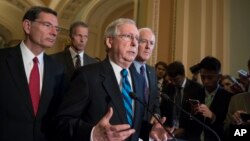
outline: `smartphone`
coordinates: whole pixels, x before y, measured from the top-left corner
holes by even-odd
[[[200,101],[195,99],[189,99],[188,102],[189,100],[190,104],[194,106],[195,105],[199,105],[200,103]]]
[[[245,122],[249,120],[250,120],[250,114],[244,113],[240,113],[241,119]]]
[[[244,77],[248,77],[248,72],[242,69],[241,69],[237,71],[240,75]]]

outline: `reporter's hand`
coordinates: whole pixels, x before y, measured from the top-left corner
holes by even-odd
[[[150,134],[150,138],[151,138],[156,141],[167,141],[167,140],[170,136],[161,125],[160,123],[155,121],[151,130]],[[162,124],[166,121],[166,117],[161,118],[160,120]]]
[[[200,113],[205,117],[212,119],[213,114],[211,110],[206,106],[208,105],[202,104],[201,104],[198,110],[199,114]]]
[[[246,112],[242,110],[239,110],[235,112],[232,116],[232,123],[238,125],[243,124],[243,122],[240,115],[242,113],[246,113]]]
[[[113,114],[113,109],[111,108],[109,108],[109,110],[106,114],[99,122],[94,128],[93,133],[93,140],[96,141],[122,141],[126,139],[136,131],[133,129],[131,129],[130,125],[127,124],[113,125],[110,124],[110,120]]]

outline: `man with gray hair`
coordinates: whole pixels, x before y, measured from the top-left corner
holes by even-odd
[[[144,108],[139,102],[132,99],[128,94],[132,92],[136,94],[138,98],[142,98],[144,80],[136,71],[136,70],[130,67],[136,56],[138,51],[138,45],[139,35],[138,30],[134,21],[129,19],[125,19],[121,18],[110,23],[105,31],[105,43],[107,51],[107,58],[99,63],[93,64],[80,68],[74,76],[68,93],[63,100],[55,121],[58,121],[57,126],[59,136],[64,140],[88,140],[99,141],[114,140],[118,141],[121,140],[138,141],[140,132],[147,132],[151,131],[149,136],[156,140],[163,140],[167,139],[167,135],[158,122],[152,128],[142,130],[141,125],[147,123],[142,123]],[[165,122],[165,118],[163,118],[161,122]]]

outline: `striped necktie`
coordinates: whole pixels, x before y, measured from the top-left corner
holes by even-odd
[[[79,68],[80,66],[81,68],[81,64],[80,55],[78,54],[74,57],[76,57],[75,65],[75,69]]]
[[[129,95],[129,94],[131,91],[131,87],[129,82],[128,79],[127,74],[128,76],[128,71],[125,69],[124,68],[121,72],[122,80],[122,89],[123,101],[126,111],[127,119],[129,124],[132,126],[132,122],[133,124],[132,119],[132,99]]]

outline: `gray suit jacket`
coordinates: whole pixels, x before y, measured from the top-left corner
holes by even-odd
[[[248,113],[249,115],[250,113],[250,92],[245,92],[243,93],[237,94],[231,97],[231,101],[230,101],[227,115],[226,119],[225,130],[227,132],[229,132],[229,127],[232,123],[232,116],[236,111],[241,110],[242,110]]]

